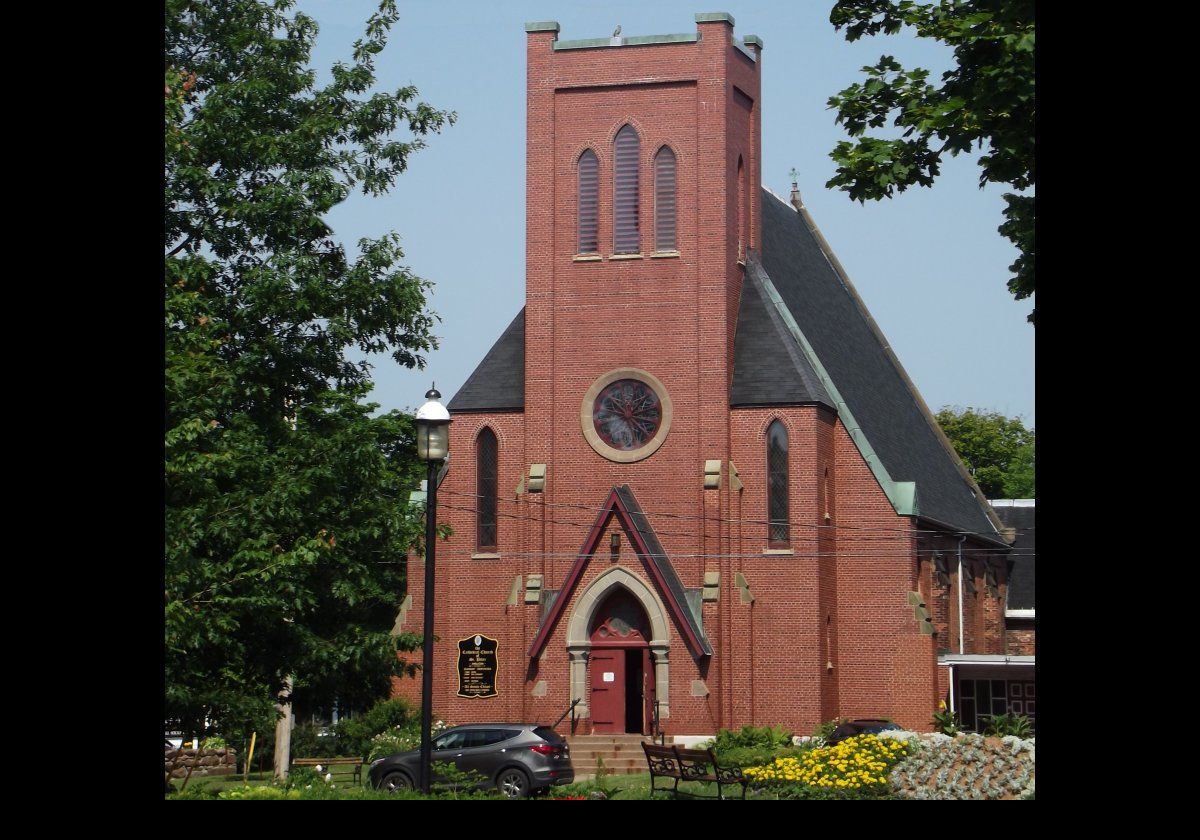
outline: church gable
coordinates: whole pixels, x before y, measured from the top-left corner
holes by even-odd
[[[580,581],[587,566],[593,559],[610,518],[615,516],[630,536],[649,576],[654,580],[671,616],[681,631],[690,652],[696,658],[713,655],[712,648],[695,616],[687,605],[685,590],[671,562],[627,484],[612,489],[568,574],[550,612],[546,616],[529,650],[529,656],[534,659],[542,652]]]

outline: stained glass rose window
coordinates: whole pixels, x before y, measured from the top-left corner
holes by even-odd
[[[631,451],[641,448],[653,439],[659,428],[662,418],[662,407],[657,394],[646,383],[632,379],[621,379],[605,387],[595,399],[593,410],[593,422],[597,433],[606,444],[618,450]]]

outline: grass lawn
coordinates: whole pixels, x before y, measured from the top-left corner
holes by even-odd
[[[624,775],[611,775],[606,778],[604,785],[611,793],[614,800],[661,798],[670,799],[671,780],[657,780],[655,796],[651,798],[649,773]],[[217,792],[242,787],[243,775],[238,774],[223,776],[193,776],[188,783],[187,791],[192,792],[202,788],[208,791]],[[717,786],[709,783],[686,782],[680,784],[680,800],[692,798],[717,798]],[[554,787],[549,794],[543,794],[537,797],[541,799],[568,794],[587,794],[596,788],[595,781],[586,781],[563,787]],[[270,770],[250,772],[247,782],[252,786],[269,785],[272,781],[272,774]],[[357,786],[351,775],[347,773],[334,775],[334,783],[340,788]],[[727,797],[736,797],[740,795],[740,788],[726,786],[725,792]],[[182,779],[173,779],[172,784],[177,792],[182,787]],[[364,765],[362,775],[365,784],[368,765]],[[664,782],[669,790],[663,793]]]

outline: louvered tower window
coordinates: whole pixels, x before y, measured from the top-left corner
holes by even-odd
[[[746,252],[747,240],[746,220],[747,208],[745,207],[746,199],[745,170],[743,160],[739,156],[737,170],[737,196],[735,204],[735,210],[737,218],[738,240],[738,246],[737,253],[739,261],[744,261]]]
[[[496,436],[492,430],[485,428],[477,437],[477,500],[478,520],[477,543],[479,551],[494,551],[497,546],[497,514],[498,445]]]
[[[598,253],[598,158],[592,150],[588,149],[581,156],[578,162],[578,254]]]
[[[655,181],[655,251],[660,252],[671,252],[677,250],[676,233],[676,156],[669,147],[663,146],[655,157],[654,165]]]
[[[614,254],[640,254],[638,169],[640,142],[637,133],[630,125],[624,125],[617,134],[614,144]]]
[[[788,471],[788,438],[785,426],[777,420],[770,425],[767,432],[768,442],[767,460],[768,470],[768,496],[769,544],[778,547],[786,546],[789,542]]]

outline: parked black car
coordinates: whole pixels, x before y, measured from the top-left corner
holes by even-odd
[[[851,737],[862,734],[877,734],[883,731],[894,730],[901,730],[900,726],[891,721],[882,719],[858,719],[841,722],[826,741],[826,746],[833,746]]]
[[[575,781],[567,741],[550,727],[533,724],[492,723],[463,725],[448,729],[433,740],[432,762],[453,762],[461,771],[472,771],[482,774],[479,789],[497,788],[508,798],[521,798],[554,785],[564,785]],[[385,790],[409,789],[416,786],[420,777],[420,749],[379,758],[371,764],[367,778],[374,787]]]

